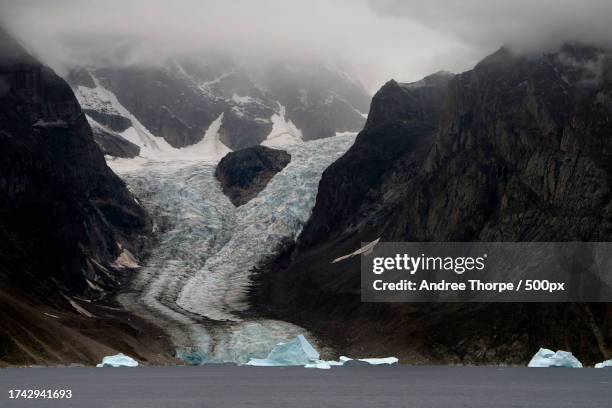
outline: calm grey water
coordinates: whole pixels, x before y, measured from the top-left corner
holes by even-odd
[[[344,367],[327,370],[306,369],[299,367],[277,367],[269,368],[208,365],[199,367],[124,368],[41,368],[0,370],[0,407],[124,407],[128,408],[183,407],[290,407],[294,408],[307,407],[416,407],[423,408],[446,407],[556,407],[588,408],[612,406],[612,369],[546,369],[471,367],[420,367],[406,366],[384,367]],[[74,396],[69,400],[8,400],[8,390],[12,388],[71,388]]]

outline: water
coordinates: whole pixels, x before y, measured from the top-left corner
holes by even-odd
[[[345,134],[331,138],[283,146],[292,156],[290,164],[273,178],[262,192],[247,204],[236,208],[222,192],[214,174],[216,163],[206,159],[146,161],[139,159],[113,161],[108,164],[127,182],[129,188],[156,219],[160,242],[135,278],[131,290],[121,295],[120,300],[125,307],[166,329],[175,345],[179,356],[192,363],[221,362],[243,363],[252,358],[263,358],[279,342],[304,334],[317,343],[304,329],[283,321],[242,317],[249,308],[245,292],[250,283],[250,270],[260,261],[274,254],[282,241],[295,238],[308,218],[315,202],[318,184],[323,170],[347,150],[354,141],[354,134]]]

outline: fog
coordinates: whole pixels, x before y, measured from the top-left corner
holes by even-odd
[[[434,0],[422,1],[388,0],[371,0],[370,5],[377,14],[391,18],[417,21],[441,34],[448,35],[472,47],[483,49],[506,45],[520,52],[541,52],[558,46],[567,41],[581,42],[609,46],[612,41],[612,0],[470,0],[454,1]]]
[[[458,72],[471,68],[477,61],[502,45],[508,45],[522,51],[539,52],[568,40],[602,43],[608,42],[612,24],[612,2],[601,0],[524,0],[506,1],[466,0],[462,1],[362,0],[121,0],[0,0],[0,21],[33,53],[59,71],[76,64],[152,64],[174,55],[198,53],[221,53],[246,62],[258,63],[277,61],[335,64],[354,74],[373,92],[390,77],[402,81],[414,81],[429,73],[442,69]]]

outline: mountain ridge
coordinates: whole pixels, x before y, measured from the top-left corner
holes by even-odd
[[[359,258],[331,264],[332,259],[356,250],[362,242],[382,241],[512,241],[609,240],[611,232],[609,147],[612,63],[608,52],[585,46],[567,45],[556,52],[536,57],[518,56],[503,48],[477,64],[473,69],[453,77],[431,111],[441,113],[433,129],[423,132],[422,124],[435,116],[425,115],[428,100],[405,94],[397,82],[389,82],[374,96],[368,122],[351,149],[327,169],[321,180],[315,208],[299,239],[277,258],[260,267],[252,295],[254,301],[268,315],[290,319],[333,343],[344,353],[361,353],[365,350],[397,354],[407,363],[524,364],[539,347],[570,350],[587,364],[610,357],[612,337],[611,304],[435,304],[429,305],[360,303]],[[342,329],[335,326],[334,321],[344,321]],[[371,327],[366,336],[362,327]],[[389,144],[385,149],[374,146]]]
[[[150,242],[151,220],[122,182],[107,166],[102,153],[94,142],[91,130],[75,97],[67,83],[25,51],[11,36],[0,28],[0,152],[0,285],[0,306],[3,316],[0,326],[0,361],[16,365],[34,364],[93,363],[106,353],[118,349],[133,350],[141,359],[162,362],[170,359],[166,342],[161,338],[138,339],[137,330],[153,332],[159,330],[135,317],[113,308],[107,297],[118,289],[129,268],[124,261],[145,255]]]
[[[169,144],[169,148],[180,149],[198,143],[216,118],[223,113],[223,120],[219,132],[219,140],[232,150],[256,146],[273,136],[276,122],[280,122],[294,133],[294,137],[306,140],[334,136],[337,132],[356,131],[363,126],[365,118],[360,110],[367,106],[369,95],[357,82],[334,70],[322,67],[288,67],[283,64],[260,68],[253,68],[192,58],[173,58],[158,66],[99,67],[73,67],[67,77],[91,121],[104,126],[106,131],[140,146],[142,155],[144,147],[140,141],[125,135],[125,129],[114,130],[107,126],[114,118],[130,116],[136,119],[145,131]],[[117,101],[108,104],[107,98]],[[114,151],[108,150],[109,155],[114,156]]]

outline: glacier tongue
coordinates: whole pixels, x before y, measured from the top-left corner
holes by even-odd
[[[109,166],[126,181],[130,189],[158,221],[159,245],[134,279],[133,290],[120,296],[120,301],[135,313],[146,317],[168,330],[177,349],[177,354],[192,362],[228,362],[245,363],[252,358],[265,358],[277,344],[296,337],[306,330],[289,323],[273,320],[241,317],[240,312],[249,309],[245,291],[250,285],[250,270],[260,261],[274,254],[282,241],[295,238],[308,218],[315,202],[318,183],[323,171],[352,145],[356,134],[344,134],[336,137],[282,146],[293,156],[291,162],[275,176],[258,196],[237,209],[222,192],[214,174],[217,158],[190,156],[166,157],[162,160],[140,158],[109,161]],[[206,144],[216,139],[206,138]]]

